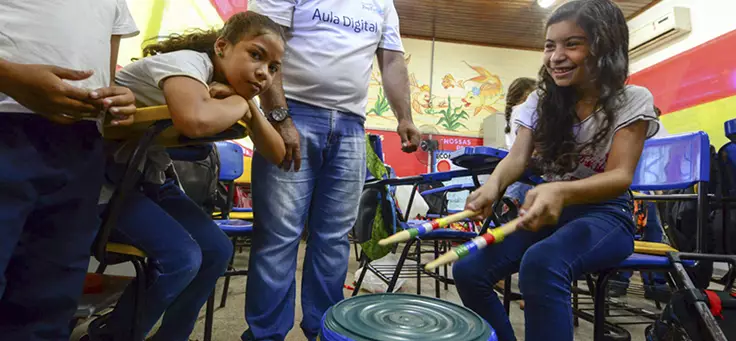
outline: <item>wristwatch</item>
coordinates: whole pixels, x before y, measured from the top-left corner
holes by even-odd
[[[281,122],[283,121],[291,115],[289,115],[289,111],[287,108],[279,107],[272,110],[266,115],[268,120],[272,122]]]

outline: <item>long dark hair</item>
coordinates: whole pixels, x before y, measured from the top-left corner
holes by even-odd
[[[562,5],[556,9],[546,23],[546,27],[567,20],[572,20],[585,31],[590,45],[590,53],[585,63],[590,83],[599,94],[595,108],[603,113],[603,117],[593,138],[578,146],[572,129],[579,120],[575,108],[582,95],[576,87],[558,87],[544,65],[539,72],[540,83],[539,88],[538,119],[534,132],[535,151],[542,171],[557,173],[571,171],[577,167],[579,155],[586,150],[595,151],[611,132],[615,112],[619,104],[618,98],[624,88],[628,74],[629,60],[628,55],[629,33],[625,17],[619,7],[610,0],[573,0]]]
[[[513,107],[523,102],[528,94],[536,88],[536,80],[529,78],[522,77],[514,80],[509,87],[506,98],[505,115],[506,125],[504,131],[507,135],[511,131],[510,122]]]
[[[159,41],[146,45],[143,49],[143,57],[153,55],[187,49],[207,53],[213,58],[214,53],[214,45],[218,38],[222,37],[232,44],[236,44],[241,40],[248,37],[255,37],[270,33],[278,35],[283,40],[285,40],[283,31],[279,25],[266,16],[250,11],[235,13],[225,23],[221,29],[210,29],[208,30],[196,29],[188,31],[183,34],[172,34]]]

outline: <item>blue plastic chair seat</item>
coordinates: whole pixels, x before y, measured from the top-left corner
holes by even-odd
[[[220,162],[220,166],[219,181],[233,181],[237,179],[244,173],[243,150],[241,146],[232,142],[219,141],[215,143],[217,149],[219,154]]]
[[[231,236],[246,236],[252,234],[253,230],[253,223],[244,220],[234,219],[229,219],[227,220],[215,220],[215,222],[226,235]]]
[[[637,269],[670,269],[672,266],[668,258],[664,256],[640,254],[634,253],[616,267],[618,269],[626,269],[630,268]],[[683,260],[683,265],[688,266],[693,266],[696,262],[689,260]]]

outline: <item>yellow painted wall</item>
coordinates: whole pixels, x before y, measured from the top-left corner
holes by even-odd
[[[709,136],[711,144],[718,148],[728,142],[724,132],[724,122],[735,117],[734,110],[736,107],[736,96],[726,98],[699,105],[661,116],[662,123],[670,134],[698,131],[705,131]]]

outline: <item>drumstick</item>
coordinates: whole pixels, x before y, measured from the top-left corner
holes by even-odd
[[[425,266],[426,270],[430,271],[440,266],[451,263],[463,258],[471,253],[475,253],[484,248],[488,245],[502,242],[504,238],[516,231],[521,218],[519,217],[497,228],[492,229],[483,235],[478,236],[456,248],[447,252]]]
[[[412,238],[423,235],[433,230],[438,229],[467,218],[480,214],[481,213],[469,210],[466,210],[461,212],[441,218],[436,219],[422,224],[416,228],[412,228],[401,231],[379,241],[378,244],[384,246],[400,242],[406,241]]]

